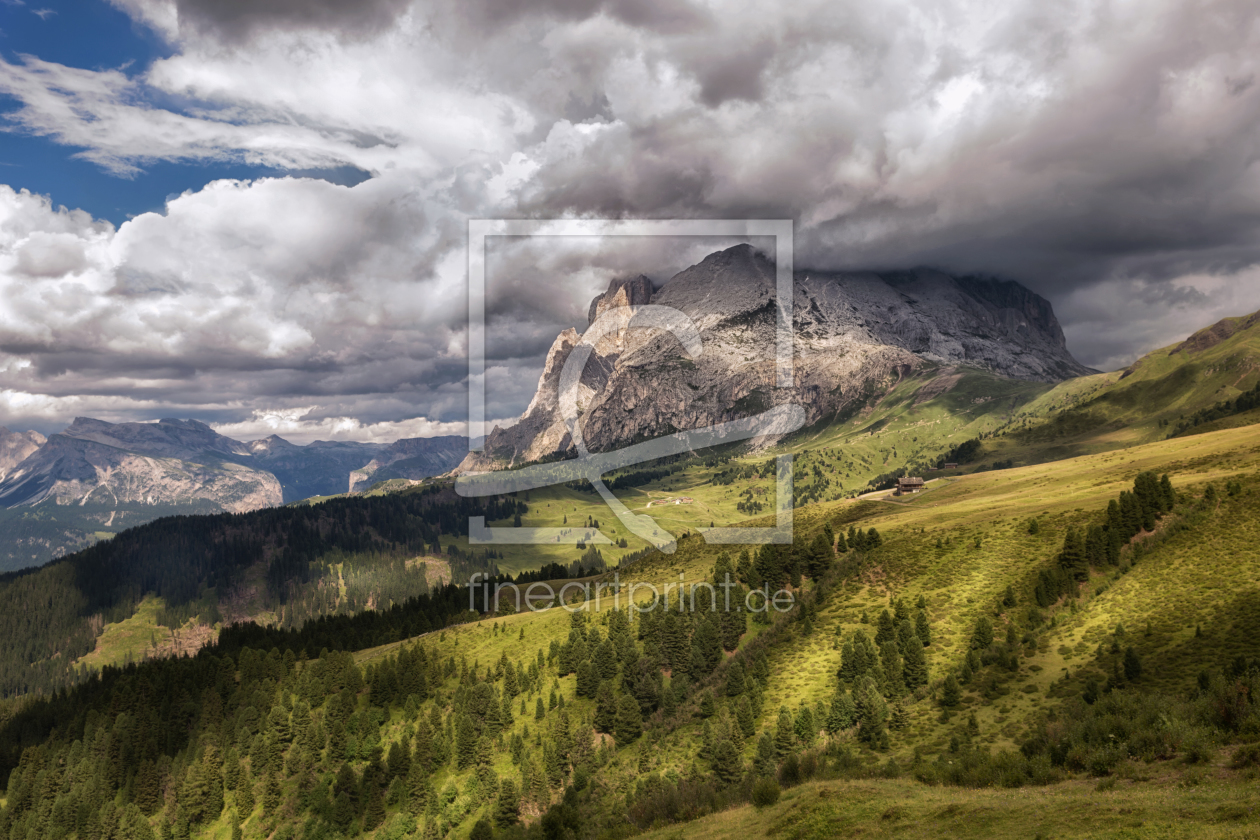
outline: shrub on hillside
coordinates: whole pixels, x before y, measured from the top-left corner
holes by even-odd
[[[780,797],[781,789],[777,781],[772,778],[763,777],[754,784],[752,791],[752,804],[758,808],[768,807],[776,803]]]

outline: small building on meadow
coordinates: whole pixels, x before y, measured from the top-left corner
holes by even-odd
[[[949,463],[944,463],[942,469],[954,469],[958,468],[958,463],[949,462]]]
[[[910,494],[919,492],[923,490],[925,483],[923,478],[919,477],[907,477],[898,478],[897,491],[897,495]]]

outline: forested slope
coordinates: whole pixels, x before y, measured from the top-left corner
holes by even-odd
[[[428,591],[425,575],[408,569],[407,560],[425,555],[449,561],[452,575],[465,579],[475,572],[497,573],[493,550],[466,551],[448,543],[452,535],[466,535],[469,515],[484,515],[490,520],[506,519],[525,507],[515,499],[462,499],[446,488],[428,487],[397,494],[367,498],[339,498],[322,504],[267,509],[241,514],[166,518],[128,531],[42,568],[0,576],[0,638],[6,640],[0,658],[0,696],[56,690],[82,677],[72,663],[92,649],[103,625],[128,617],[147,594],[164,598],[170,624],[177,627],[193,615],[213,624],[234,604],[246,614],[268,612],[282,625],[292,627],[323,614],[353,614],[374,606],[384,608]]]

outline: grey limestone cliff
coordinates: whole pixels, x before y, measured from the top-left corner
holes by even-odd
[[[634,329],[600,339],[584,370],[579,404],[584,437],[593,452],[685,429],[698,428],[749,415],[781,403],[804,405],[809,423],[840,410],[909,374],[966,365],[1008,378],[1053,382],[1091,372],[1071,356],[1049,303],[1013,281],[976,277],[955,277],[927,269],[890,273],[797,272],[792,303],[794,386],[776,388],[775,362],[776,310],[774,265],[750,246],[742,245],[711,255],[654,290],[646,277],[614,281],[607,292],[591,302],[589,323],[610,306],[650,303],[680,309],[698,327],[705,347],[692,359],[671,334]],[[582,336],[570,328],[550,348],[535,397],[517,425],[491,431],[483,451],[466,457],[458,471],[495,469],[554,456],[570,447],[568,432],[557,411],[557,389],[563,365]]]

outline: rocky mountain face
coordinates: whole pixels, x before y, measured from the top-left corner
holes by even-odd
[[[246,443],[222,436],[205,424],[192,420],[165,419],[155,423],[111,423],[79,417],[65,430],[46,439],[37,433],[14,433],[0,429],[0,569],[36,564],[83,546],[98,537],[166,515],[247,511],[315,496],[345,493],[364,468],[375,474],[383,468],[412,479],[447,473],[467,452],[466,437],[403,440],[391,445],[318,441],[306,446],[297,446],[277,436]]]
[[[236,513],[282,502],[281,488],[274,475],[247,465],[250,455],[247,445],[217,434],[205,424],[190,420],[164,420],[155,424],[135,423],[113,424],[87,418],[77,418],[67,430],[49,437],[45,444],[10,471],[0,485],[0,506],[34,505],[49,499],[60,505],[175,505],[192,502],[207,502],[220,509]]]
[[[46,438],[37,432],[13,432],[0,425],[0,481],[4,478],[10,471],[46,442]]]
[[[430,438],[402,439],[386,447],[366,465],[349,473],[348,493],[360,492],[379,482],[392,479],[417,480],[449,472],[468,452],[468,438],[464,436],[439,436]]]
[[[590,306],[589,323],[614,305],[662,304],[687,314],[700,331],[704,351],[692,359],[673,335],[635,328],[599,339],[583,372],[578,402],[584,437],[591,451],[606,451],[631,442],[753,415],[780,403],[803,405],[810,423],[841,411],[858,408],[907,375],[966,366],[1012,378],[1052,382],[1092,372],[1072,358],[1049,303],[1013,281],[953,276],[929,270],[888,273],[797,273],[791,310],[794,330],[794,380],[792,388],[776,388],[775,341],[776,334],[775,267],[751,246],[743,245],[713,254],[653,290],[647,278],[614,281]],[[494,469],[546,458],[571,447],[568,430],[559,415],[557,393],[562,367],[582,336],[570,328],[550,348],[535,397],[517,425],[490,432],[483,452],[470,454],[459,467],[460,472]]]

